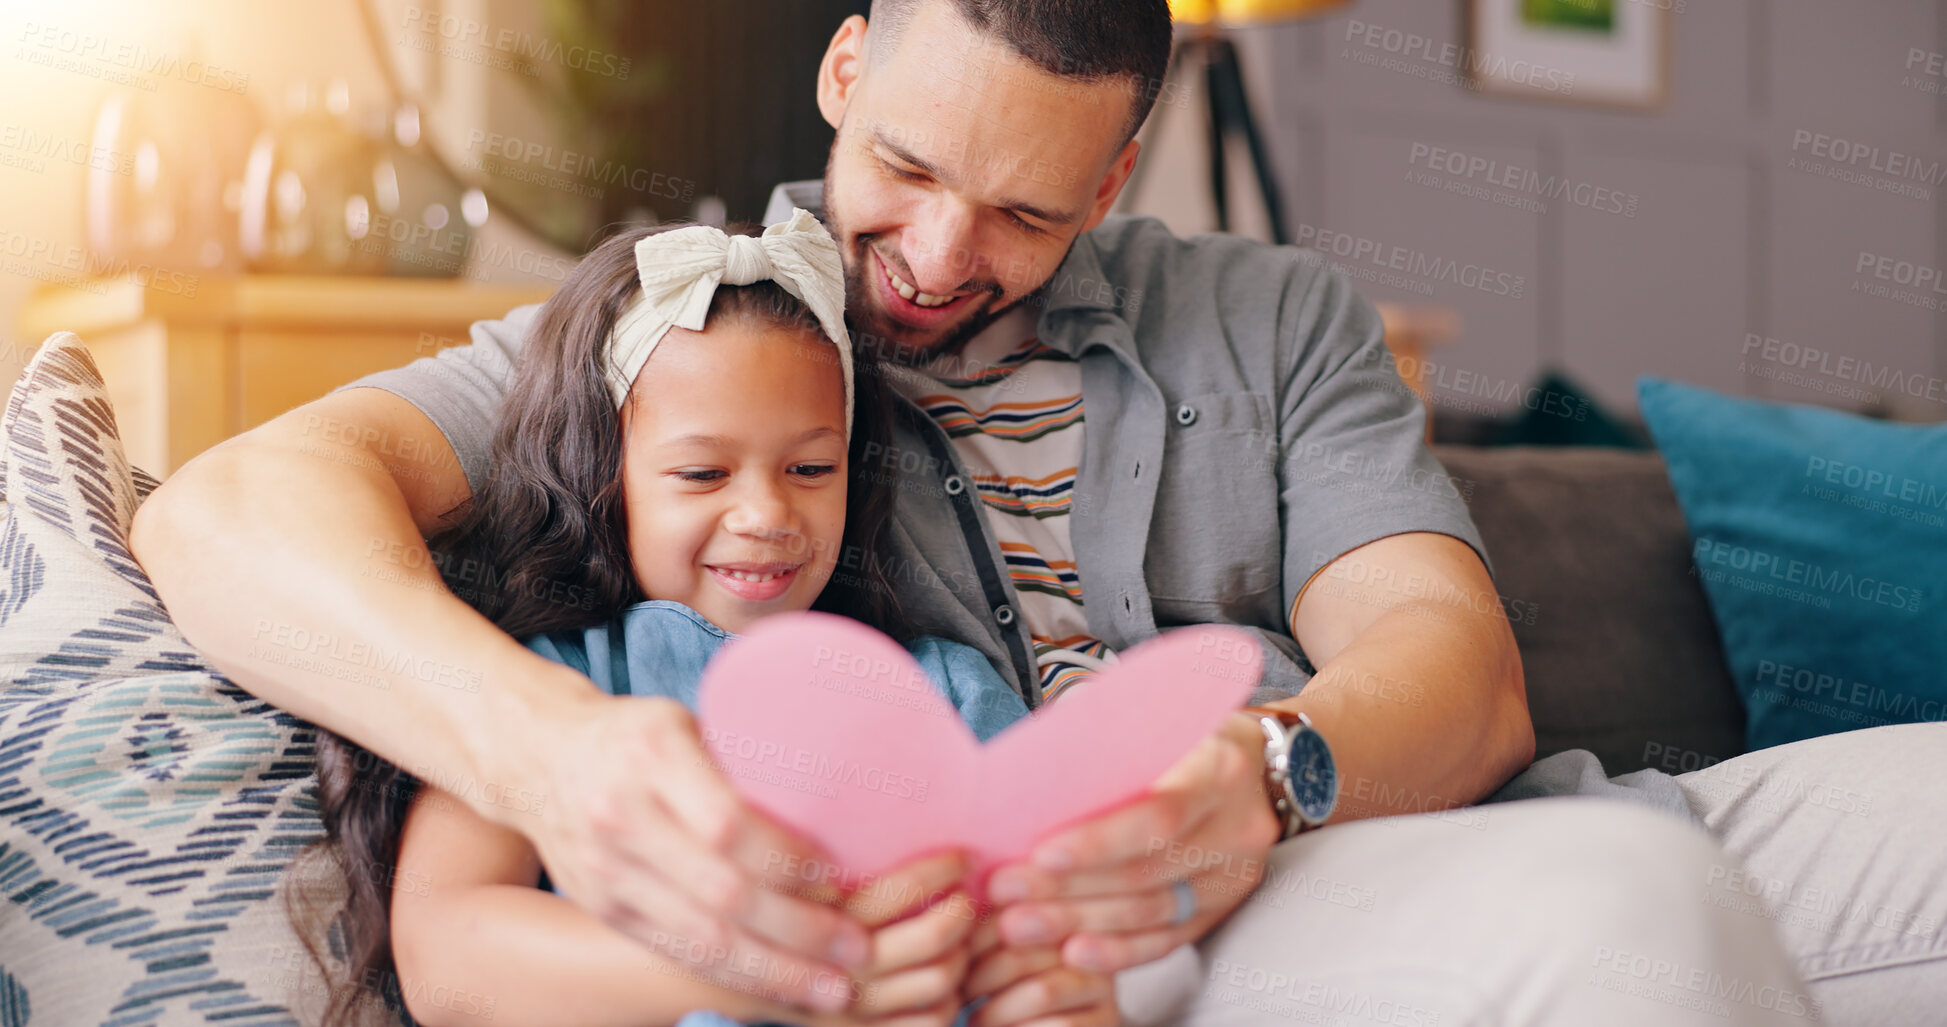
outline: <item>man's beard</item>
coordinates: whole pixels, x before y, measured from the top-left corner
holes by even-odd
[[[916,367],[941,358],[956,355],[981,332],[1030,297],[1026,296],[1001,306],[993,305],[1001,297],[998,291],[984,291],[986,304],[930,342],[918,342],[910,338],[913,330],[892,321],[874,303],[871,289],[864,276],[871,259],[866,243],[870,236],[854,241],[852,259],[848,261],[845,274],[847,319],[853,326],[854,347],[865,346],[882,360]],[[973,302],[981,302],[978,296],[969,298]]]

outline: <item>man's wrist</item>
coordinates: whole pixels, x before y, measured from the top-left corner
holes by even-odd
[[[1338,777],[1332,750],[1314,726],[1308,714],[1285,706],[1245,706],[1241,712],[1256,718],[1266,744],[1262,764],[1266,791],[1279,827],[1278,841],[1287,840],[1302,832],[1325,825],[1337,805]]]
[[[1226,720],[1220,731],[1226,738],[1261,762],[1265,740],[1257,715],[1240,710]]]
[[[1240,711],[1225,721],[1220,733],[1248,757],[1249,772],[1242,787],[1250,796],[1255,807],[1262,815],[1265,821],[1273,824],[1272,837],[1276,837],[1282,830],[1282,822],[1276,811],[1274,798],[1270,792],[1264,771],[1266,740],[1256,715]]]
[[[555,804],[548,802],[555,773],[561,762],[563,741],[580,725],[590,724],[600,716],[592,707],[614,700],[573,669],[524,650],[531,660],[523,659],[500,675],[501,680],[482,690],[479,717],[462,726],[462,740],[469,770],[480,786],[468,790],[476,797],[486,793],[536,796],[540,801],[523,810],[496,803],[473,803],[484,817],[533,839]]]

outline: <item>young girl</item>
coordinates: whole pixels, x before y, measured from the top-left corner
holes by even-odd
[[[450,587],[502,628],[614,694],[668,696],[693,706],[703,665],[730,636],[771,613],[814,608],[853,616],[903,640],[907,632],[876,554],[890,517],[891,492],[872,475],[847,473],[853,455],[886,442],[888,403],[870,360],[852,354],[842,321],[843,283],[836,245],[806,211],[755,238],[703,228],[630,230],[592,251],[538,314],[494,436],[492,473],[460,523],[430,542]],[[320,809],[352,893],[332,941],[351,971],[333,987],[326,1023],[350,1022],[362,985],[404,1005],[419,1023],[670,1024],[707,1009],[684,1025],[780,1019],[799,1024],[856,1023],[894,1011],[864,1003],[833,1017],[804,1014],[706,981],[699,967],[659,955],[546,889],[537,854],[521,835],[486,821],[456,799],[336,736],[320,731]],[[977,650],[928,637],[906,644],[983,741],[1027,711]],[[945,957],[964,931],[900,931],[897,924],[879,931],[873,968],[854,980],[854,994],[872,995],[874,982]],[[918,1012],[951,1013],[959,1002],[948,992]],[[908,940],[924,934],[955,939],[947,948]],[[965,907],[918,914],[967,918]],[[858,573],[833,574],[841,559]]]

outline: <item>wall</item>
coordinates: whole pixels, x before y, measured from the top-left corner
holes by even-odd
[[[1630,412],[1637,375],[1660,374],[1743,394],[1890,411],[1911,419],[1947,419],[1947,344],[1933,303],[1947,294],[1926,292],[1909,302],[1865,292],[1881,281],[1859,264],[1882,257],[1918,268],[1947,268],[1939,229],[1941,178],[1947,177],[1946,110],[1933,90],[1947,85],[1924,55],[1947,53],[1947,16],[1936,0],[1688,0],[1673,14],[1671,96],[1661,112],[1646,114],[1478,95],[1451,84],[1363,62],[1362,22],[1464,46],[1462,4],[1456,0],[1360,0],[1337,16],[1239,32],[1254,102],[1271,138],[1292,232],[1330,230],[1508,272],[1525,280],[1519,300],[1431,281],[1432,296],[1377,281],[1360,283],[1369,297],[1453,307],[1463,318],[1462,334],[1435,362],[1442,375],[1435,406],[1464,411],[1530,382],[1546,368],[1562,368],[1614,408]],[[1453,149],[1638,196],[1634,218],[1557,202],[1538,213],[1428,187],[1409,178],[1416,146]],[[1201,94],[1186,108],[1167,108],[1151,135],[1149,178],[1127,207],[1161,215],[1180,231],[1201,231],[1211,223],[1203,191]],[[1920,158],[1922,196],[1906,196],[1806,173],[1791,163],[1813,157],[1803,133],[1829,135]],[[1236,227],[1261,233],[1262,215],[1247,208]],[[1255,203],[1246,178],[1236,173],[1231,196]],[[1437,63],[1407,58],[1421,75],[1443,71]],[[1796,370],[1812,387],[1779,381]]]
[[[1684,0],[1673,21],[1672,97],[1661,113],[1638,114],[1480,96],[1455,86],[1359,62],[1354,21],[1462,44],[1461,0],[1360,0],[1338,16],[1239,32],[1254,99],[1272,144],[1293,228],[1344,232],[1438,257],[1492,266],[1524,280],[1519,300],[1429,282],[1433,296],[1375,281],[1360,285],[1370,297],[1453,307],[1464,319],[1459,339],[1435,359],[1445,409],[1490,406],[1549,367],[1562,367],[1618,409],[1630,409],[1637,374],[1663,374],[1741,393],[1859,407],[1890,406],[1902,417],[1941,419],[1947,405],[1885,387],[1882,369],[1947,390],[1947,346],[1937,312],[1853,289],[1876,281],[1855,271],[1863,254],[1945,269],[1937,185],[1921,200],[1793,170],[1797,133],[1825,133],[1934,161],[1947,160],[1942,101],[1924,89],[1947,81],[1908,64],[1910,52],[1947,53],[1946,0]],[[21,58],[29,25],[54,24],[176,57],[194,52],[251,76],[247,94],[270,115],[291,83],[344,77],[359,100],[379,100],[382,84],[351,5],[263,4],[218,0],[160,6],[101,0],[0,6],[0,126],[87,140],[104,81]],[[1447,147],[1639,196],[1634,219],[1556,203],[1540,214],[1438,191],[1407,180],[1415,145]],[[1205,229],[1201,83],[1192,82],[1146,129],[1145,178],[1127,206],[1162,216],[1183,233]],[[0,162],[0,230],[64,244],[81,240],[81,169],[54,161],[40,171]],[[15,339],[11,325],[34,279],[0,273],[0,380],[10,381],[36,341]],[[1875,364],[1871,372],[1809,374],[1816,391],[1761,376],[1789,372],[1808,347]],[[1240,152],[1232,163],[1237,230],[1263,234]],[[460,109],[442,121],[449,136],[480,119]],[[465,61],[436,62],[450,78],[473,73]]]

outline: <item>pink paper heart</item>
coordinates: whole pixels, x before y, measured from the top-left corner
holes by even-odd
[[[853,883],[926,853],[954,847],[968,849],[977,864],[969,880],[978,897],[989,869],[1022,858],[1048,833],[1133,799],[1245,702],[1259,675],[1262,656],[1255,636],[1236,628],[1203,626],[1170,632],[1127,650],[1114,665],[982,745],[905,650],[884,635],[848,618],[805,612],[768,618],[721,650],[706,667],[697,706],[707,748],[744,798],[782,824],[821,844],[836,865],[815,873]]]

